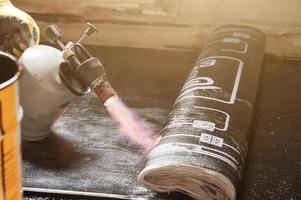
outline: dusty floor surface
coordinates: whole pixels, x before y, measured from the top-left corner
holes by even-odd
[[[189,199],[181,194],[159,195],[137,185],[136,176],[143,164],[143,159],[135,146],[129,144],[126,139],[119,137],[117,128],[97,99],[92,95],[71,102],[55,126],[55,133],[43,141],[36,143],[23,143],[23,164],[24,186],[29,187],[68,190],[101,193],[105,196],[116,198],[174,199]],[[281,200],[285,199],[292,200],[301,199],[301,163],[300,156],[301,144],[301,92],[299,88],[301,84],[301,62],[282,60],[266,55],[263,66],[254,129],[250,131],[252,137],[247,161],[238,199],[243,200],[266,199]],[[193,64],[198,52],[175,52],[120,48],[90,48],[101,59],[106,68],[112,84],[125,102],[137,112],[146,121],[149,126],[158,131],[163,125],[166,117]],[[96,199],[92,197],[45,194],[34,192],[25,192],[25,200],[76,199]]]

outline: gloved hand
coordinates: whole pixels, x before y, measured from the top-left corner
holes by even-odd
[[[34,45],[39,43],[39,38],[40,32],[39,28],[33,19],[26,13],[13,6],[9,0],[0,0],[0,50],[6,52],[10,53],[17,57],[20,57],[24,50],[30,46]]]

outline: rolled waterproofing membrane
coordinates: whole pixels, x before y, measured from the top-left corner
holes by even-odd
[[[168,117],[167,123],[160,132],[161,138],[158,143],[148,154],[144,169],[140,173],[138,179],[139,183],[150,189],[160,192],[180,191],[196,199],[206,200],[210,199],[235,199],[242,173],[247,151],[257,90],[259,84],[260,70],[263,57],[265,36],[258,30],[248,26],[223,26],[213,31],[204,45],[202,51],[186,81]]]

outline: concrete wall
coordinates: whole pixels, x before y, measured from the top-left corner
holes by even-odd
[[[99,45],[137,47],[149,48],[190,50],[200,48],[204,40],[213,28],[226,24],[240,24],[253,26],[258,28],[264,32],[267,36],[266,52],[279,56],[288,57],[301,58],[301,0],[184,0],[50,0],[16,0],[12,2],[18,7],[30,13],[38,22],[43,30],[49,23],[56,23],[63,27],[65,38],[74,40],[79,37],[82,31],[85,27],[83,23],[88,21],[94,23],[98,28],[100,32],[86,41],[86,43]]]

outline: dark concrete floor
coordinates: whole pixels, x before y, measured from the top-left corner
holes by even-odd
[[[118,131],[114,124],[96,98],[91,96],[74,101],[70,104],[55,126],[56,133],[45,140],[37,143],[23,143],[24,173],[24,186],[29,187],[68,190],[77,190],[90,192],[121,195],[114,197],[122,198],[143,197],[147,199],[189,199],[182,195],[174,194],[170,197],[155,194],[138,186],[136,182],[136,176],[143,163],[136,147],[127,143],[125,139],[118,136]],[[252,137],[247,161],[238,199],[245,200],[263,199],[268,200],[296,200],[301,199],[301,105],[301,92],[299,88],[301,84],[301,62],[285,60],[266,55],[264,61],[254,126],[251,132]],[[93,53],[99,57],[105,66],[112,84],[124,101],[138,113],[153,129],[159,130],[163,123],[199,52],[179,52],[139,49],[99,47],[90,47]],[[37,192],[25,192],[26,199],[94,199],[93,197],[50,194],[45,194]]]

